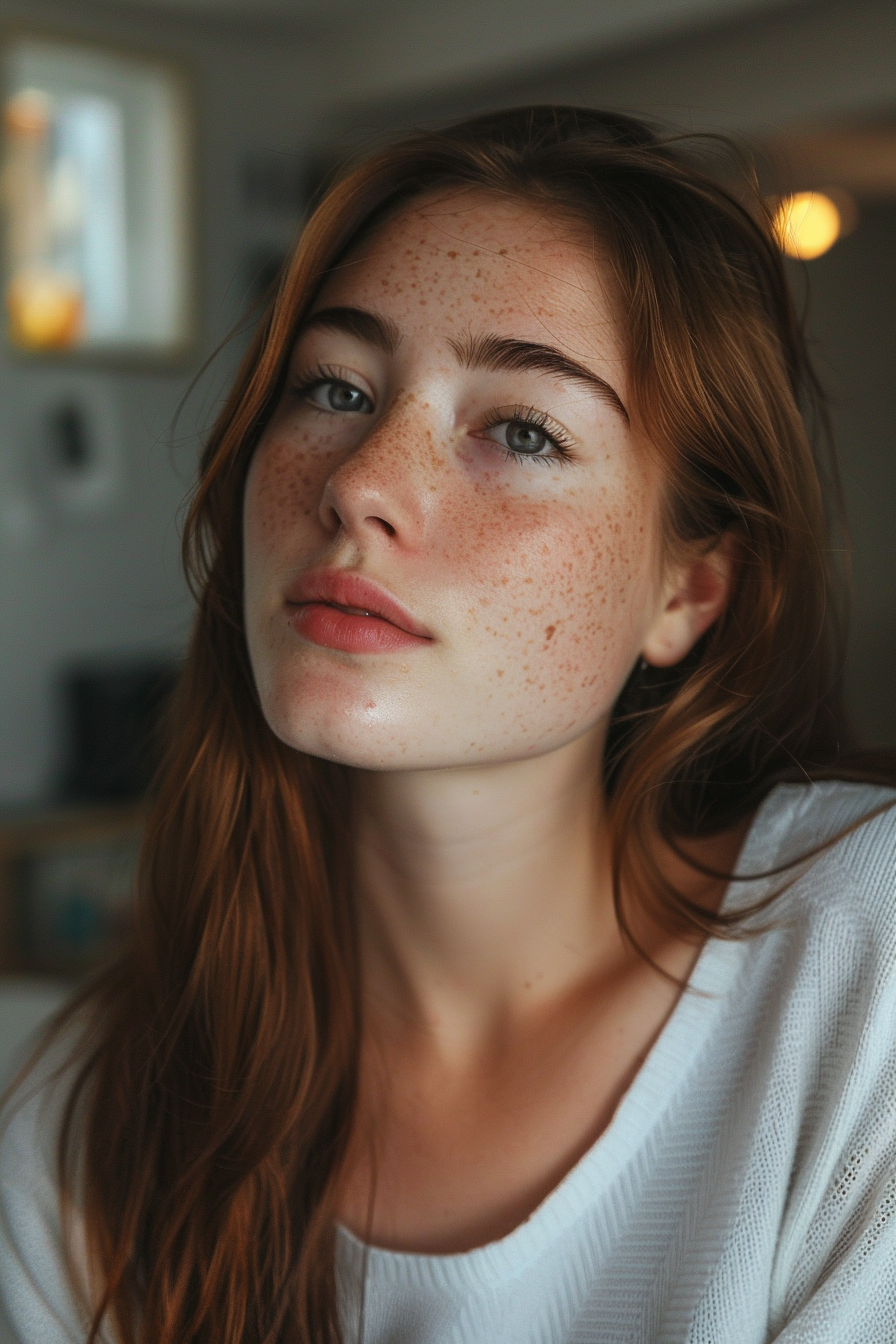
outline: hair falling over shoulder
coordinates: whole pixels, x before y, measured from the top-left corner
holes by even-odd
[[[584,223],[612,268],[636,416],[663,469],[667,546],[712,546],[726,532],[735,539],[739,574],[730,607],[681,667],[633,674],[617,705],[606,768],[618,887],[652,903],[669,926],[698,935],[736,933],[728,918],[690,904],[661,877],[652,842],[713,833],[739,820],[781,777],[838,771],[839,586],[830,566],[837,483],[823,446],[810,443],[816,391],[780,257],[758,194],[722,185],[696,164],[693,142],[659,138],[634,119],[585,109],[535,108],[497,113],[387,147],[348,172],[330,189],[310,219],[205,449],[186,530],[185,557],[199,607],[151,810],[139,873],[134,937],[117,961],[82,994],[60,1025],[78,1021],[77,1073],[60,1142],[63,1199],[81,1205],[90,1258],[91,1342],[107,1329],[120,1344],[323,1344],[340,1339],[334,1259],[334,1190],[351,1132],[359,1054],[360,1010],[349,857],[352,808],[350,771],[291,751],[276,740],[259,710],[242,629],[241,499],[252,450],[278,395],[296,327],[324,277],[363,231],[420,193],[467,186],[536,203]]]

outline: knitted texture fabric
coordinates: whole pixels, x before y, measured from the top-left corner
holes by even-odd
[[[346,1344],[813,1344],[896,1344],[896,808],[872,818],[788,875],[732,882],[724,905],[732,910],[790,882],[762,921],[764,930],[738,941],[710,940],[702,950],[689,984],[604,1133],[528,1220],[503,1239],[464,1254],[430,1257],[367,1248],[341,1228],[337,1240],[337,1267]],[[22,1344],[65,1344],[84,1339],[83,1322],[64,1283],[53,1172],[52,1111],[37,1094],[13,1113],[0,1144],[0,1276],[6,1307]],[[895,798],[890,791],[850,784],[779,785],[757,813],[738,863],[746,877],[799,857]]]

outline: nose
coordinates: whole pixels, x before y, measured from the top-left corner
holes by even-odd
[[[406,398],[380,419],[353,452],[339,464],[325,484],[318,511],[322,524],[333,535],[341,529],[358,543],[386,540],[409,550],[419,545],[424,535],[427,512],[434,494],[436,470],[442,459],[435,449],[435,428],[431,416],[411,398]]]

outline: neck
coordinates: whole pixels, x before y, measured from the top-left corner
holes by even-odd
[[[457,1041],[481,1036],[497,1023],[559,997],[624,954],[612,906],[600,780],[601,741],[590,735],[538,759],[492,765],[486,768],[413,772],[364,773],[359,780],[358,874],[366,994],[376,1010]]]

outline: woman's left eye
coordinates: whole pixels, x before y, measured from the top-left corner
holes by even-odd
[[[319,381],[307,389],[305,394],[308,401],[322,409],[333,412],[348,413],[370,413],[373,408],[369,397],[363,392],[349,383],[333,379]]]
[[[553,446],[552,441],[544,430],[532,425],[517,421],[506,421],[491,428],[488,435],[513,452],[529,455],[541,454],[548,445]]]
[[[518,458],[528,458],[549,462],[564,461],[569,457],[568,446],[560,432],[551,427],[551,432],[542,424],[532,420],[519,418],[508,418],[495,421],[485,427],[484,435]]]

